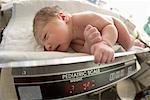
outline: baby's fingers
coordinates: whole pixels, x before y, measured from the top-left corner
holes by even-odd
[[[97,64],[100,64],[101,62],[102,57],[102,53],[100,52],[95,52],[94,54],[95,60],[93,61]]]
[[[109,63],[115,60],[114,53],[115,52],[111,52],[109,55],[109,56],[106,63]]]
[[[103,52],[102,54],[101,63],[106,63],[108,59],[109,55],[109,53],[107,52]]]
[[[88,31],[92,26],[93,28],[93,26],[89,24],[85,27],[85,31]]]
[[[99,32],[97,28],[92,26],[93,25],[89,25],[85,28],[84,33],[86,36],[90,36],[90,34],[93,34],[95,32]]]
[[[98,36],[89,40],[91,40],[91,45],[93,45],[94,44],[102,41],[102,37],[100,36]]]
[[[101,37],[100,32],[97,30],[96,30],[89,35],[89,39],[94,39],[96,37]]]

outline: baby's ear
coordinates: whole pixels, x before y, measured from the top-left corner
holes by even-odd
[[[68,14],[65,14],[65,12],[61,10],[60,12],[59,10],[59,13],[57,15],[58,18],[66,22],[68,22],[69,18]]]
[[[62,11],[60,11],[57,13],[57,17],[62,20],[64,20],[65,15],[64,11],[60,10]]]

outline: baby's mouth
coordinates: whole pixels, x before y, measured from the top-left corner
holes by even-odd
[[[48,51],[45,47],[44,45],[44,51]]]
[[[60,46],[60,43],[57,47],[56,45],[55,51],[56,49],[57,51]]]
[[[67,48],[64,44],[59,44],[56,48],[55,50],[57,51],[66,52],[68,50],[68,46]]]

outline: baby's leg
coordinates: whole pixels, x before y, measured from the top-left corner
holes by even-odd
[[[113,20],[118,32],[118,41],[117,42],[122,45],[123,48],[127,50],[132,47],[134,42],[134,38],[130,35],[127,28],[123,22],[116,18],[113,18]]]

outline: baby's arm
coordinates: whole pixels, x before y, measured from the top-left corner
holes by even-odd
[[[118,37],[118,32],[115,26],[112,22],[110,22],[103,20],[104,23],[101,23],[104,25],[101,31],[101,38],[102,38],[100,42],[99,40],[96,44],[95,42],[93,45],[92,44],[90,48],[91,54],[93,54],[95,58],[95,63],[108,63],[114,60],[114,51],[112,47],[116,42]],[[98,23],[101,21],[97,21]]]
[[[97,28],[92,26],[93,25],[87,25],[84,31],[85,42],[84,45],[85,48],[89,48],[89,53],[91,53],[91,47],[92,45],[102,41],[101,33],[99,32]]]
[[[90,25],[88,25],[85,29],[84,33],[85,39],[85,45],[87,45],[82,48],[86,47],[90,49],[90,54],[93,54],[95,58],[95,63],[101,63],[112,62],[110,61],[114,60],[114,50],[112,49],[112,45],[110,44],[105,40],[102,39],[104,38],[102,38],[100,33],[97,28]]]
[[[122,47],[126,50],[130,49],[133,45],[134,44],[134,40],[135,40],[133,36],[130,35],[127,28],[123,22],[118,19],[114,18],[113,19],[114,23],[117,28],[118,32],[118,38],[117,42],[120,44],[121,44]]]
[[[103,42],[104,40],[107,44],[108,42],[108,45],[112,47],[116,42],[118,37],[118,32],[114,24],[110,23],[104,27],[101,32],[102,34]]]
[[[79,52],[91,54],[91,47],[92,45],[102,41],[102,38],[100,33],[97,28],[90,25],[87,25],[84,31],[84,37],[85,39],[84,44],[82,40],[76,40],[76,43],[72,43],[72,48],[74,48],[74,50]],[[78,44],[83,44],[83,46],[81,45]]]

